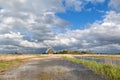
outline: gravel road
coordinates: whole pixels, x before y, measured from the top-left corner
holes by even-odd
[[[22,65],[17,68],[14,68],[2,74],[0,74],[0,80],[105,80],[104,78],[96,74],[87,68],[85,66],[70,62],[71,61],[64,60],[60,58],[52,58],[50,59],[44,59],[31,61],[26,63]]]

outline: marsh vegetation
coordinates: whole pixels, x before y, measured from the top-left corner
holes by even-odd
[[[120,80],[120,67],[118,66],[111,65],[102,63],[97,63],[96,61],[92,61],[79,59],[67,57],[64,57],[64,59],[71,61],[75,63],[84,65],[88,67],[90,69],[98,74],[102,75],[106,77],[106,79],[111,80]]]

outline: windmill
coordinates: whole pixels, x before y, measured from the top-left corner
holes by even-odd
[[[49,54],[53,54],[54,52],[54,50],[52,46],[50,46],[47,42],[46,46],[47,44],[47,48],[46,53]]]

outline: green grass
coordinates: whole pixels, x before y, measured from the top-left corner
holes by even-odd
[[[11,67],[19,65],[19,64],[25,62],[23,60],[15,59],[16,60],[4,61],[0,61],[0,72],[2,72],[6,70],[11,68]]]
[[[74,58],[64,57],[63,58],[65,59],[73,62],[78,64],[82,64],[86,66],[90,69],[98,74],[103,75],[108,79],[106,80],[120,80],[120,67],[107,64],[99,63],[98,63],[94,61],[82,60]]]
[[[36,54],[38,55],[31,55],[27,54],[29,55],[26,55],[22,54],[24,55],[13,54],[9,54],[5,55],[1,54],[0,57],[0,73],[5,71],[15,66],[15,67],[18,66],[23,63],[27,61],[34,60],[36,58],[46,58],[47,56]],[[10,59],[9,60],[9,58],[10,58]]]

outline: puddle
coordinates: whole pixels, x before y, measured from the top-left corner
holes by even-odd
[[[69,69],[65,67],[61,66],[53,66],[55,67],[50,67],[44,68],[44,70],[39,74],[38,75],[39,79],[37,80],[79,80],[75,78],[77,78],[74,74],[68,73],[73,69]]]
[[[15,68],[6,72],[4,73],[6,74],[0,75],[0,80],[89,80],[87,79],[92,80],[105,80],[104,78],[96,74],[87,68],[82,65],[79,65],[66,60],[58,59],[53,59],[49,60],[40,60],[26,63],[17,68]]]

